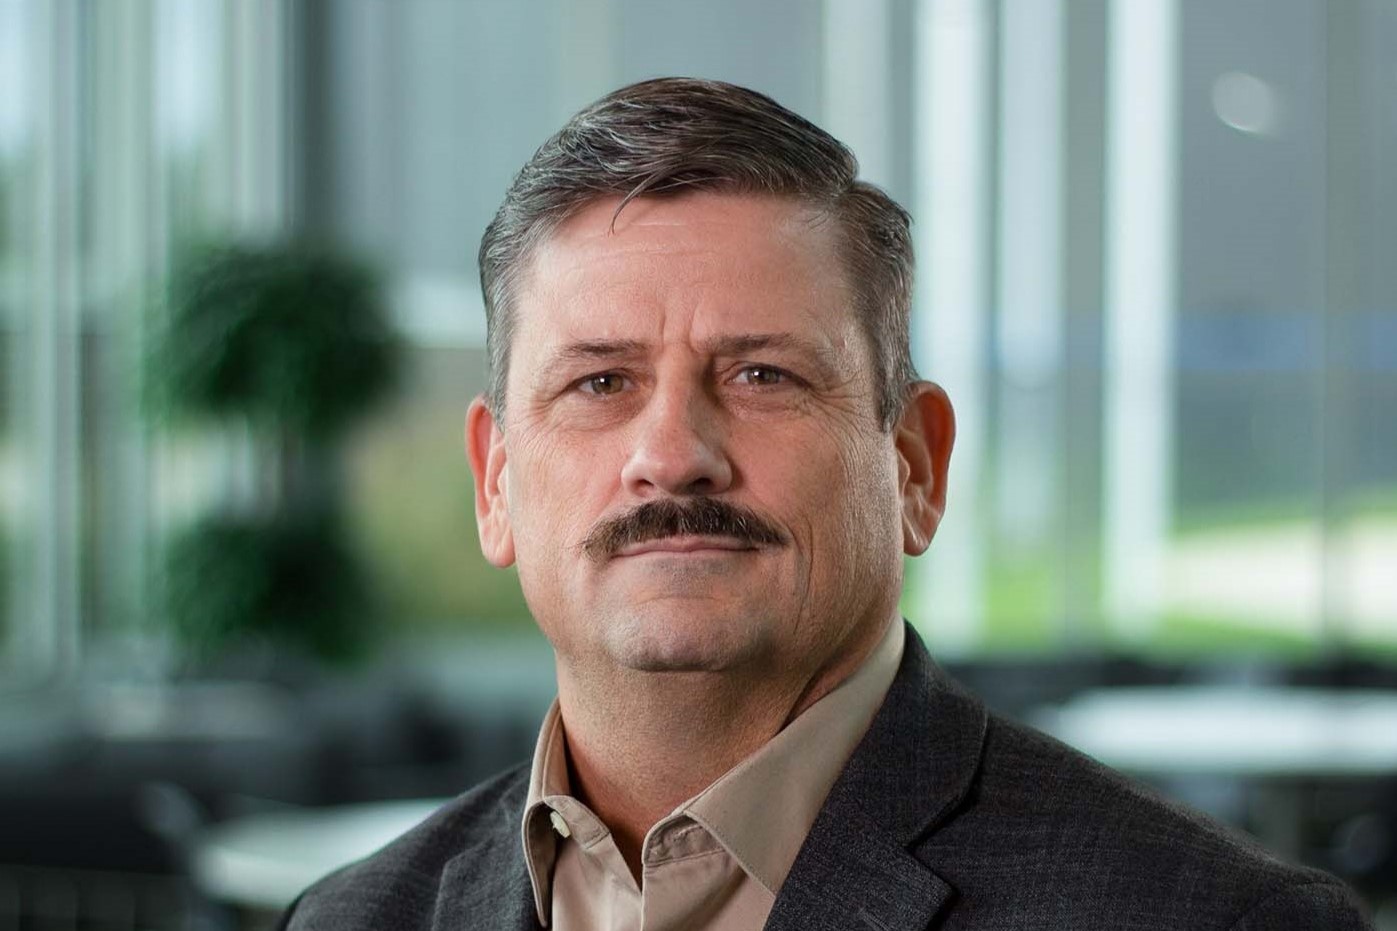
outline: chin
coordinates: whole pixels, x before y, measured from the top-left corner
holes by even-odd
[[[638,671],[653,672],[719,672],[748,663],[762,653],[767,639],[762,625],[750,616],[717,615],[680,606],[656,604],[610,623],[606,636],[607,651],[618,665]]]

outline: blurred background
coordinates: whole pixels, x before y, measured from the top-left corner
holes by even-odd
[[[1257,836],[1281,855],[1338,872],[1360,889],[1384,928],[1397,928],[1397,100],[1397,0],[101,0],[0,0],[0,929],[256,927],[318,873],[383,841],[446,797],[527,754],[552,690],[551,654],[530,621],[513,575],[488,568],[478,550],[461,438],[465,405],[485,385],[484,324],[474,253],[514,171],[573,111],[623,83],[669,73],[726,79],[764,91],[832,131],[915,217],[920,262],[913,349],[922,373],[947,387],[960,417],[947,520],[928,556],[910,563],[904,610],[942,660],[1001,710],[1027,719]]]

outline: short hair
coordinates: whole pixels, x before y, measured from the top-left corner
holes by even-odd
[[[695,191],[791,197],[834,217],[860,323],[872,349],[880,424],[888,431],[901,415],[909,387],[917,377],[911,360],[909,326],[914,260],[909,214],[880,188],[857,178],[857,161],[849,149],[830,134],[761,93],[727,83],[689,78],[660,78],[625,86],[580,111],[537,150],[516,176],[483,236],[478,257],[486,318],[490,379],[487,400],[496,417],[504,418],[510,347],[515,327],[515,289],[536,245],[585,205],[605,196],[622,195],[617,214],[635,197],[675,195]]]

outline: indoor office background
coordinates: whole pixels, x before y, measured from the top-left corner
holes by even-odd
[[[0,928],[254,928],[305,879],[417,818],[429,804],[526,755],[551,692],[551,659],[510,574],[487,568],[476,541],[461,418],[486,376],[475,248],[515,169],[576,109],[622,83],[668,73],[727,79],[765,91],[851,144],[864,171],[913,212],[920,260],[913,350],[922,373],[947,387],[960,419],[946,521],[927,557],[909,562],[904,611],[941,659],[1000,708],[1026,718],[1257,835],[1280,853],[1344,874],[1397,929],[1397,106],[1397,1],[1375,0],[0,0]],[[280,382],[281,396],[247,388],[268,357],[320,359],[346,344],[381,389],[350,400],[344,374]],[[286,284],[300,329],[249,297],[272,278]],[[215,262],[234,287],[215,303],[191,284]],[[377,336],[336,344],[347,307]],[[311,429],[289,411],[336,411],[335,429]],[[207,330],[263,334],[238,350]]]

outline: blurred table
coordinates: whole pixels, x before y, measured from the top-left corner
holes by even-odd
[[[1378,690],[1330,690],[1305,688],[1176,686],[1095,689],[1035,716],[1034,722],[1054,736],[1113,767],[1150,776],[1213,775],[1244,777],[1318,777],[1381,776],[1397,774],[1397,692]]]
[[[427,817],[447,799],[428,799],[371,803],[265,813],[237,818],[208,827],[192,845],[194,882],[208,897],[243,908],[276,911],[288,905],[303,889],[332,870],[370,854]]]

